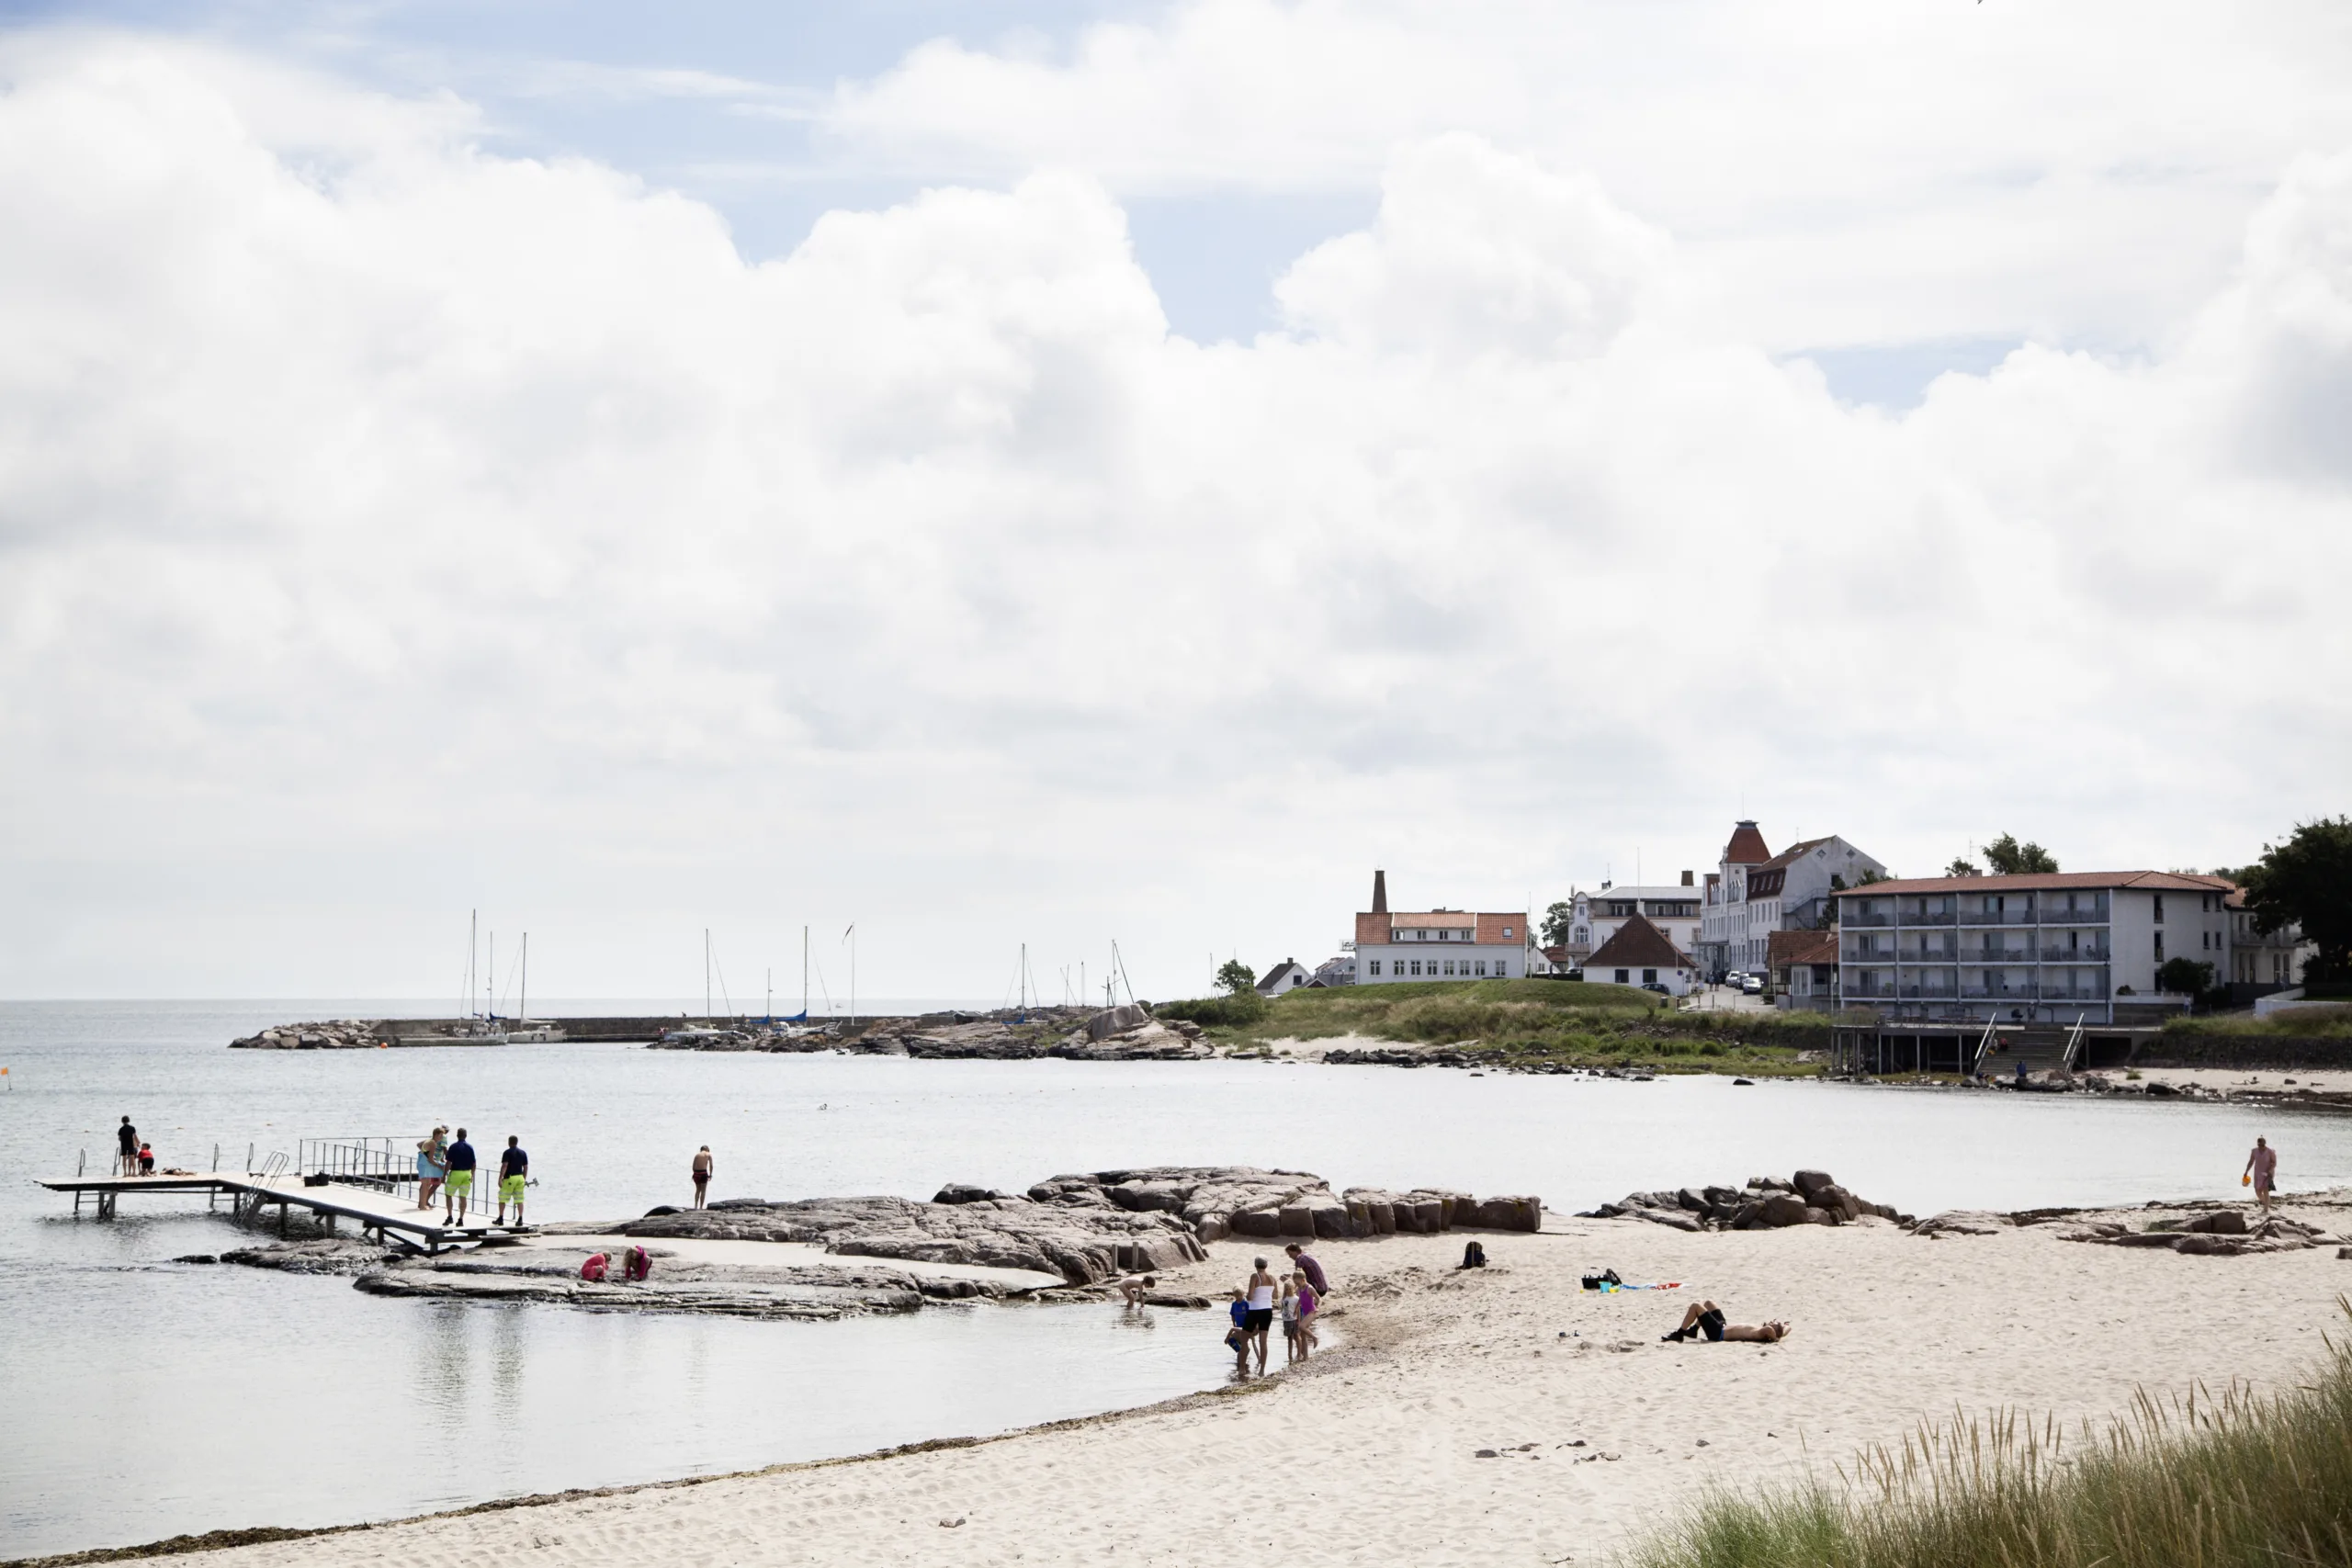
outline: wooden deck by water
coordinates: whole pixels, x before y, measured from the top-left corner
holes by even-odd
[[[243,1218],[266,1222],[266,1208],[275,1203],[281,1235],[293,1209],[309,1211],[332,1233],[345,1220],[379,1241],[402,1243],[428,1252],[500,1235],[526,1234],[527,1226],[492,1224],[485,1217],[498,1213],[494,1192],[486,1207],[479,1201],[494,1174],[481,1172],[464,1224],[445,1223],[445,1206],[437,1200],[429,1210],[417,1209],[413,1196],[370,1185],[336,1181],[311,1187],[300,1175],[289,1170],[269,1174],[219,1172],[176,1175],[81,1177],[40,1181],[47,1190],[75,1194],[77,1213],[82,1196],[96,1196],[99,1218],[113,1218],[119,1199],[129,1193],[202,1192],[214,1206],[225,1196]]]

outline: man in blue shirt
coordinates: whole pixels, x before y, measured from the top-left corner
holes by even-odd
[[[511,1201],[514,1213],[514,1225],[522,1228],[525,1190],[527,1182],[528,1155],[519,1147],[519,1136],[510,1135],[506,1148],[502,1152],[500,1170],[498,1224],[504,1225],[506,1210]]]
[[[467,1140],[467,1130],[461,1127],[458,1129],[456,1141],[448,1147],[446,1155],[447,1172],[445,1183],[446,1201],[445,1222],[463,1225],[477,1164],[476,1153]]]

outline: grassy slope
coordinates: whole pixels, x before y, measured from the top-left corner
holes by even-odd
[[[2352,1005],[2341,1007],[2289,1009],[2260,1019],[2249,1013],[2233,1013],[2172,1020],[2165,1025],[2165,1035],[2213,1035],[2310,1039],[2352,1037]]]
[[[1925,1430],[1897,1450],[1870,1453],[1838,1479],[1747,1497],[1720,1494],[1702,1498],[1674,1526],[1624,1556],[1627,1568],[2278,1568],[2291,1564],[2352,1565],[2352,1357],[2341,1344],[2309,1384],[2260,1400],[2240,1392],[2165,1407],[2143,1399],[2130,1417],[2066,1436],[2006,1416]]]
[[[1285,1037],[1306,1041],[1355,1034],[1404,1043],[1463,1046],[1495,1055],[1498,1065],[1647,1066],[1662,1070],[1813,1073],[1816,1066],[1795,1061],[1796,1051],[1828,1044],[1828,1020],[1820,1014],[1682,1013],[1658,1008],[1657,998],[1634,987],[1536,980],[1419,982],[1293,992],[1266,1004],[1252,1021],[1211,1024],[1211,1036],[1238,1049]]]

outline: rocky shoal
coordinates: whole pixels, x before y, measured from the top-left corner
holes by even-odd
[[[1466,1192],[1428,1188],[1401,1192],[1359,1187],[1336,1194],[1319,1175],[1251,1168],[1150,1168],[1056,1176],[1016,1194],[951,1183],[928,1204],[888,1196],[789,1201],[727,1200],[704,1210],[660,1210],[613,1228],[629,1235],[801,1242],[841,1254],[1021,1269],[1057,1274],[1071,1284],[1091,1284],[1132,1269],[1169,1269],[1206,1258],[1203,1243],[1234,1235],[1309,1240],[1474,1228],[1535,1231],[1542,1225],[1542,1204],[1532,1195],[1478,1199]]]
[[[1127,1005],[1094,1012],[1075,1009],[1006,1010],[989,1013],[954,1011],[878,1021],[858,1031],[839,1027],[682,1031],[657,1043],[653,1048],[727,1052],[815,1053],[822,1051],[932,1059],[1024,1060],[1045,1058],[1104,1061],[1208,1059],[1222,1054],[1188,1021],[1161,1021],[1138,1006]]]
[[[231,1042],[232,1049],[369,1049],[382,1042],[379,1027],[374,1021],[347,1019],[277,1025]]]
[[[1716,1185],[1628,1194],[1624,1200],[1586,1212],[1581,1217],[1633,1218],[1684,1230],[1781,1228],[1800,1224],[1839,1225],[1864,1222],[1912,1224],[1911,1217],[1900,1214],[1890,1205],[1873,1203],[1848,1190],[1825,1171],[1798,1169],[1789,1179],[1757,1176],[1739,1188]]]

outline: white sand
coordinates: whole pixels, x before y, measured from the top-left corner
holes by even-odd
[[[2067,1243],[2050,1225],[1984,1238],[1922,1240],[1886,1226],[1692,1235],[1635,1222],[1555,1220],[1543,1236],[1483,1236],[1496,1268],[1457,1273],[1462,1236],[1320,1244],[1351,1350],[1245,1391],[961,1448],[826,1464],[237,1549],[212,1556],[243,1565],[392,1562],[416,1568],[514,1561],[549,1564],[1205,1563],[1245,1557],[1291,1563],[1590,1564],[1713,1482],[1744,1484],[1826,1467],[1927,1417],[2009,1405],[2071,1417],[2118,1412],[2140,1385],[2164,1393],[2242,1380],[2274,1386],[2316,1363],[2352,1273],[2333,1247],[2231,1259]],[[1786,1317],[1797,1331],[1780,1347],[1658,1344],[1685,1302],[1712,1297],[1737,1322]],[[1629,1280],[1684,1280],[1682,1292],[1583,1295],[1577,1274],[1605,1263]],[[1205,1383],[1226,1364],[1220,1315],[1168,1313],[1163,1326],[1199,1335]],[[1238,1282],[1250,1249],[1227,1242],[1175,1285]],[[2302,1205],[2289,1211],[2334,1231],[2352,1223],[2346,1207]]]

